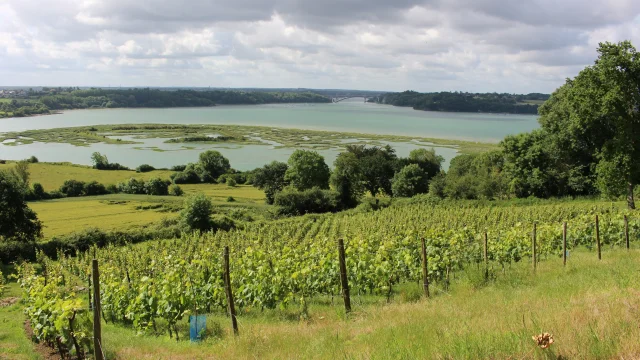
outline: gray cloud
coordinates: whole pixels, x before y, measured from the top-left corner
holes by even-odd
[[[348,87],[396,90],[413,89],[427,91],[447,89],[489,91],[550,91],[595,59],[595,48],[600,41],[640,40],[640,2],[629,0],[590,2],[579,0],[535,0],[524,2],[489,0],[196,0],[181,2],[166,0],[129,1],[122,0],[0,0],[0,77],[5,84],[37,85],[41,80],[53,85],[101,85],[118,82],[128,85]]]

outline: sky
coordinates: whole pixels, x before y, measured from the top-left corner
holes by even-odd
[[[551,92],[596,59],[598,42],[630,40],[640,47],[640,0],[246,0],[0,0],[0,86],[171,86],[332,88],[394,91],[413,90],[426,92],[431,91],[506,92],[512,93]]]

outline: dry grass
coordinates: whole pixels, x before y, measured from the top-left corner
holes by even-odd
[[[316,304],[311,306],[311,323],[292,321],[265,314],[244,314],[239,318],[241,335],[236,339],[227,331],[222,340],[210,339],[201,344],[178,343],[165,337],[133,337],[132,330],[110,325],[104,330],[111,356],[120,359],[311,359],[391,359],[559,359],[572,358],[581,359],[640,358],[640,252],[619,250],[605,253],[605,259],[599,262],[592,253],[574,253],[566,269],[557,258],[543,263],[535,276],[526,264],[517,265],[490,285],[479,287],[478,276],[473,270],[458,276],[449,294],[441,291],[434,298],[413,303],[400,303],[398,295],[392,304],[358,305],[358,299],[354,298],[355,311],[347,321],[343,319],[339,302],[334,306]],[[548,349],[539,349],[530,337],[543,332],[554,334],[555,343]],[[227,328],[227,318],[220,314],[210,316],[209,326],[216,322]],[[417,284],[407,284],[398,291],[416,291]]]

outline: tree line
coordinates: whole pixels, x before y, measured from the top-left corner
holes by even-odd
[[[491,93],[444,92],[428,93],[421,93],[413,91],[407,91],[399,93],[388,93],[381,96],[370,99],[370,101],[397,106],[411,107],[416,110],[459,112],[507,113],[522,114],[537,114],[538,110],[538,105],[537,103],[548,99],[550,95],[537,93],[522,95]]]
[[[84,90],[68,88],[49,93],[45,92],[30,92],[33,96],[28,100],[16,100],[0,103],[0,117],[18,117],[49,113],[53,110],[82,109],[93,108],[154,108],[177,107],[203,107],[221,105],[283,103],[328,103],[332,100],[325,96],[309,92],[250,92],[226,90],[199,91],[193,90],[181,90],[169,91],[145,88],[120,90],[121,89],[102,89],[96,88]]]

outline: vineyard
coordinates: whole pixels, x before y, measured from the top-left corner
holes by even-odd
[[[563,245],[563,222],[567,223],[566,237],[569,254],[578,248],[594,249],[599,239],[605,258],[609,248],[626,247],[627,233],[632,245],[640,237],[640,219],[633,213],[618,207],[592,203],[543,204],[532,206],[494,207],[455,202],[438,204],[416,201],[408,205],[396,206],[370,213],[346,213],[306,217],[247,225],[244,229],[200,235],[185,235],[182,239],[119,247],[109,247],[71,255],[60,254],[57,262],[40,255],[43,271],[37,274],[33,265],[24,264],[19,267],[20,282],[27,302],[27,314],[36,336],[64,353],[84,354],[91,350],[91,317],[88,304],[91,300],[76,284],[88,286],[94,256],[100,264],[101,317],[107,322],[133,328],[140,334],[166,334],[180,340],[177,324],[190,315],[225,311],[228,307],[223,272],[223,248],[230,248],[230,282],[239,311],[297,308],[305,315],[310,300],[321,297],[340,299],[341,289],[337,239],[344,239],[348,281],[352,296],[376,296],[389,300],[395,289],[403,284],[420,282],[423,278],[421,244],[425,239],[428,277],[434,286],[445,289],[455,285],[455,276],[466,269],[487,266],[487,278],[499,277],[509,272],[512,264],[532,260],[532,236],[535,223],[536,261],[562,261]],[[487,241],[486,253],[488,264],[484,265],[485,232]]]

